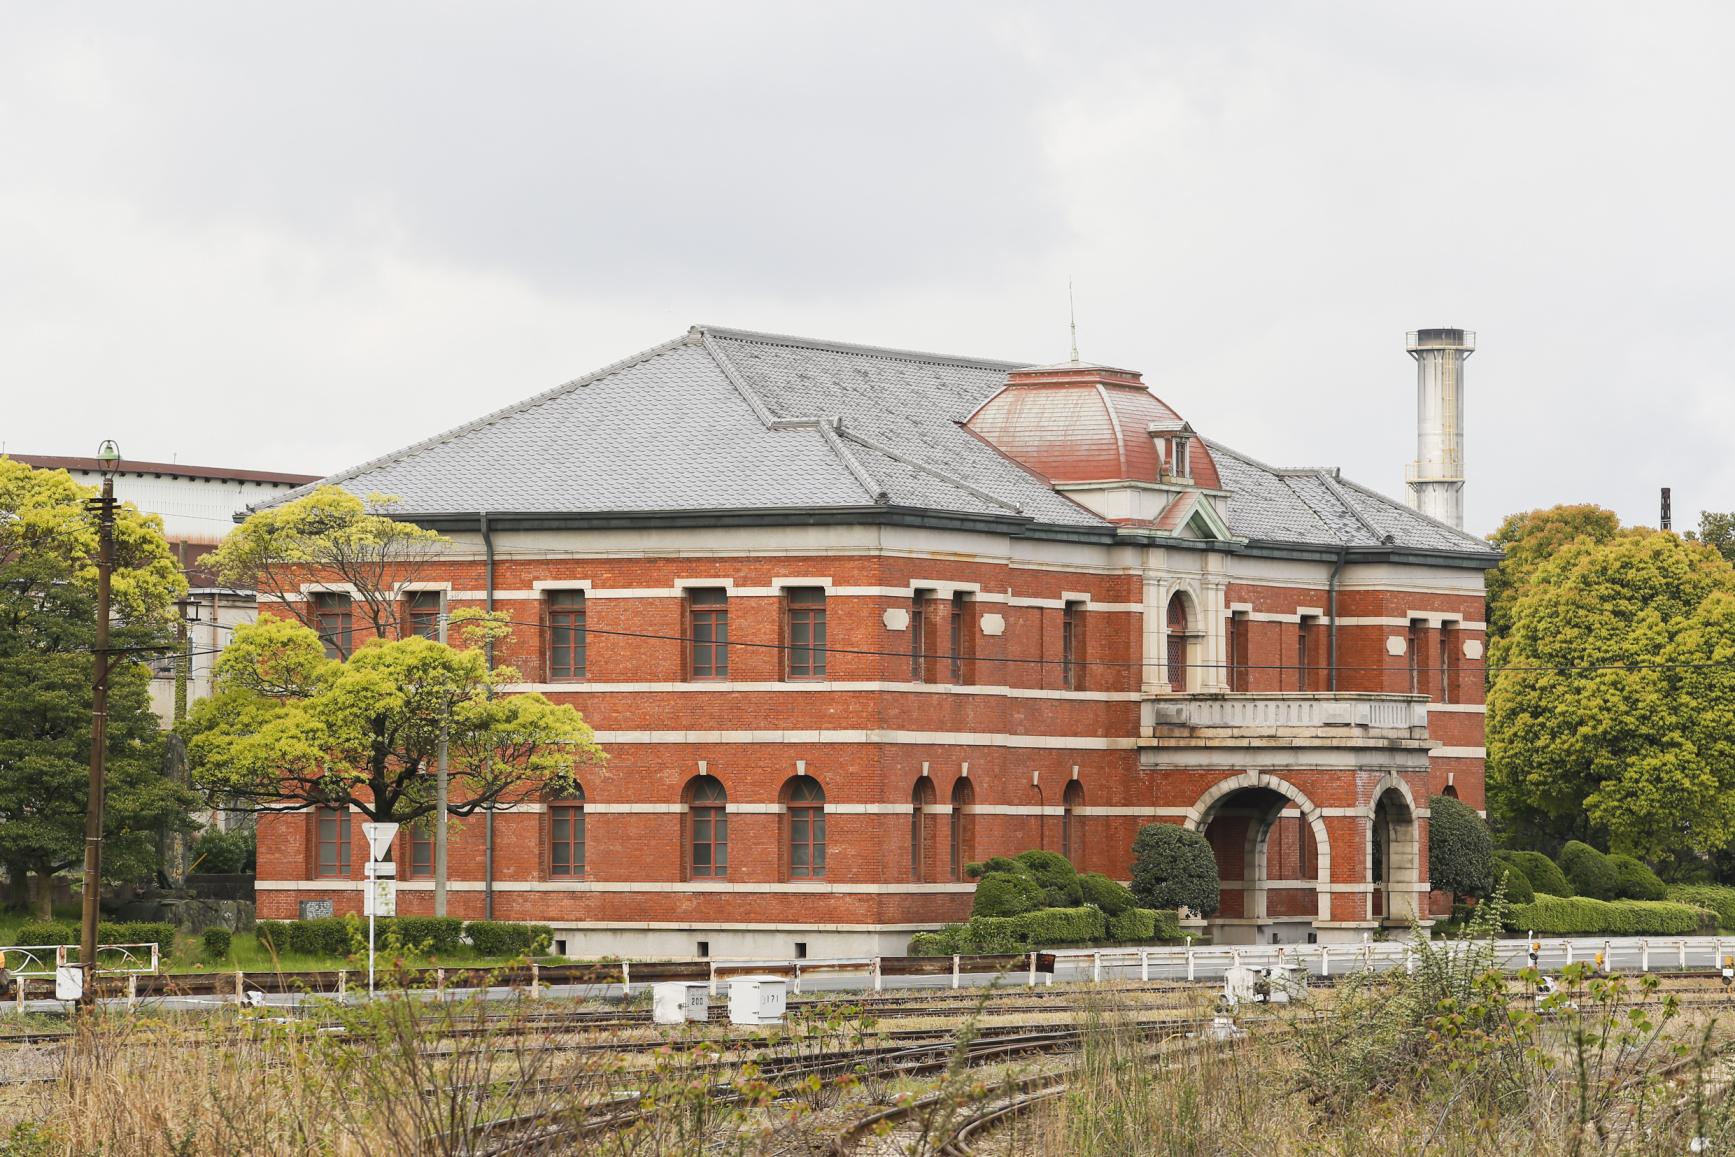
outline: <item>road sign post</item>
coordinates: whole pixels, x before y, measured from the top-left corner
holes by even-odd
[[[390,916],[395,914],[395,864],[388,860],[392,844],[400,825],[396,823],[363,823],[362,830],[369,843],[370,860],[365,867],[367,882],[365,905],[368,922],[368,990],[371,999],[375,988],[376,917],[381,915]]]

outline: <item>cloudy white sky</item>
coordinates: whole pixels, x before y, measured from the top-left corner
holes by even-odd
[[[1468,528],[1486,533],[1505,512],[1564,501],[1598,501],[1633,521],[1654,521],[1658,486],[1674,486],[1678,525],[1735,504],[1735,154],[1730,153],[1735,9],[1721,4],[1364,4],[564,3],[40,4],[3,0],[0,19],[0,440],[12,452],[85,453],[114,436],[129,457],[324,473],[367,459],[707,322],[961,353],[1055,361],[1066,354],[1066,279],[1075,279],[1083,355],[1135,368],[1202,432],[1276,464],[1330,464],[1395,495],[1414,447],[1414,368],[1402,349],[1406,329],[1455,324],[1480,333],[1468,371]]]

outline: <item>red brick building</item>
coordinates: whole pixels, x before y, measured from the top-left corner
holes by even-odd
[[[500,654],[533,688],[580,709],[611,756],[575,796],[466,820],[450,842],[452,913],[549,922],[570,953],[823,955],[899,950],[910,933],[968,913],[967,861],[1043,846],[1124,881],[1136,829],[1157,820],[1205,830],[1225,877],[1219,941],[1348,939],[1426,908],[1427,798],[1444,790],[1482,807],[1483,570],[1498,559],[1483,542],[1321,469],[1274,469],[1199,436],[1130,371],[1077,363],[1037,367],[698,327],[665,345],[330,479],[356,492],[397,495],[400,515],[448,534],[455,544],[435,578],[405,591],[406,611],[492,605],[519,624]],[[308,812],[260,819],[260,915],[359,909],[363,849],[358,816]],[[428,841],[402,835],[400,911],[430,910]],[[304,595],[341,615],[345,592],[309,585]]]

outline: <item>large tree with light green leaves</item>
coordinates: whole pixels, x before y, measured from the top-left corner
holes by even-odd
[[[399,604],[403,583],[411,582],[439,555],[446,540],[436,532],[392,517],[395,498],[373,494],[365,501],[334,485],[325,485],[302,498],[254,512],[205,559],[228,585],[260,592],[274,607],[314,627],[310,607],[303,597],[303,585],[312,582],[336,584],[352,593],[354,606],[377,636],[391,638],[403,633]]]
[[[353,806],[376,821],[411,822],[436,811],[434,764],[442,735],[449,743],[452,791],[449,815],[461,816],[571,789],[578,769],[605,759],[590,728],[575,710],[534,693],[499,694],[502,685],[519,679],[511,668],[489,668],[481,651],[416,637],[370,640],[346,660],[327,659],[316,632],[298,623],[266,616],[238,630],[216,665],[215,694],[195,705],[185,726],[195,784],[218,797],[243,800],[260,811],[298,810],[317,805]]]
[[[1486,575],[1486,597],[1489,641],[1501,639],[1511,630],[1513,607],[1539,569],[1567,545],[1583,540],[1598,543],[1610,541],[1620,532],[1619,518],[1614,512],[1588,503],[1527,511],[1509,515],[1489,540],[1506,555],[1500,564]]]
[[[1539,844],[1586,837],[1652,861],[1689,859],[1735,842],[1735,568],[1714,550],[1661,531],[1630,530],[1601,543],[1586,536],[1562,548],[1536,570],[1514,603],[1509,633],[1493,645],[1487,719],[1490,805],[1511,830]]]
[[[47,916],[53,875],[82,862],[87,801],[95,638],[97,521],[88,504],[95,491],[79,485],[64,471],[42,470],[0,457],[0,860],[14,884],[29,880],[32,907]],[[191,827],[187,813],[197,800],[161,774],[162,734],[148,701],[149,659],[172,644],[173,603],[187,589],[157,520],[123,504],[116,511],[111,644],[115,650],[107,717],[104,876],[110,880],[149,879],[156,866],[159,831]]]

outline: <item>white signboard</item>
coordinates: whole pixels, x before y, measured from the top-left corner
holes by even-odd
[[[83,991],[83,969],[78,966],[61,965],[56,968],[55,981],[55,989],[56,999],[66,1001],[76,1001],[82,998]]]
[[[400,827],[398,823],[365,823],[361,826],[370,846],[371,858],[376,861],[384,860],[389,856],[392,843]]]
[[[395,916],[395,880],[388,878],[368,880],[364,894],[365,900],[364,916],[387,917]]]

